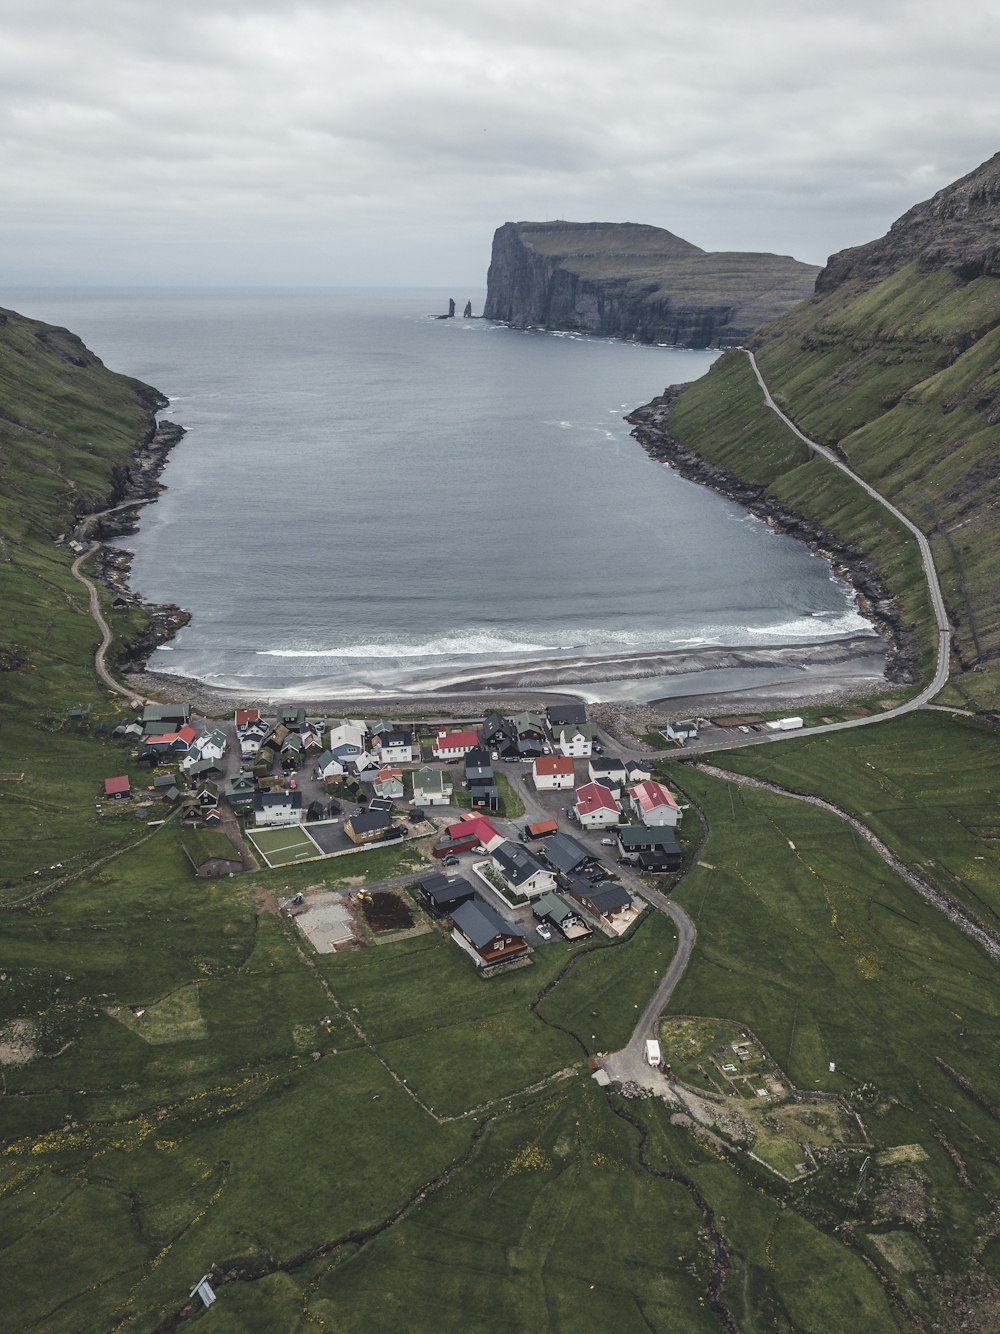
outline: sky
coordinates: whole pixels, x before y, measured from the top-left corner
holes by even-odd
[[[634,221],[662,226],[707,250],[766,250],[821,264],[832,252],[879,237],[900,214],[1000,150],[1000,81],[996,76],[1000,7],[988,0],[949,5],[923,0],[430,0],[303,3],[270,0],[3,0],[0,56],[0,284],[453,286],[457,300],[484,286],[493,231],[507,220]]]

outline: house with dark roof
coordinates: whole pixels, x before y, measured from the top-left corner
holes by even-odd
[[[304,707],[286,706],[279,709],[277,713],[277,720],[280,725],[292,731],[301,731],[306,722],[306,711]]]
[[[559,893],[555,892],[544,895],[532,903],[531,910],[535,919],[551,926],[567,939],[582,939],[592,934],[591,930],[579,915],[574,905]]]
[[[554,873],[526,848],[504,839],[491,850],[491,862],[509,891],[516,895],[532,898],[555,889],[556,881]]]
[[[258,792],[253,796],[253,807],[255,823],[257,827],[301,823],[303,819],[302,795],[300,791]]]
[[[667,725],[663,732],[666,737],[683,745],[698,738],[699,731],[697,723],[692,720],[678,720]]]
[[[648,780],[652,777],[652,767],[647,763],[633,760],[625,763],[624,782],[631,785]]]
[[[626,763],[619,758],[611,756],[592,756],[588,761],[588,773],[591,781],[598,781],[603,778],[611,779],[619,788],[626,782],[627,774]]]
[[[253,808],[253,798],[256,786],[253,775],[241,770],[223,783],[222,794],[232,808],[239,813],[249,813]]]
[[[502,759],[517,758],[517,733],[512,721],[494,712],[487,714],[483,724],[478,733],[479,739],[482,746]]]
[[[383,731],[372,733],[371,746],[373,754],[384,764],[393,764],[410,763],[414,760],[412,732],[394,727]]]
[[[547,723],[554,737],[563,726],[582,724],[587,722],[585,705],[579,703],[550,705],[546,710]]]
[[[178,731],[183,726],[188,724],[190,719],[190,706],[186,704],[159,704],[145,706],[142,716],[143,731],[147,734],[152,734]]]
[[[595,861],[594,854],[574,837],[564,833],[558,832],[546,840],[542,852],[545,859],[554,869],[568,875]]]
[[[648,827],[641,825],[620,825],[614,832],[623,860],[652,872],[670,872],[680,868],[683,858],[674,830],[670,826]]]
[[[603,882],[599,884],[586,886],[578,880],[567,890],[570,895],[595,917],[602,919],[610,925],[614,925],[616,919],[631,911],[633,905],[631,897],[624,887],[614,882]]]
[[[453,935],[479,967],[528,955],[528,945],[522,933],[484,901],[477,897],[459,905],[452,911]]]
[[[442,874],[431,874],[422,878],[414,888],[415,895],[422,905],[432,916],[441,917],[450,915],[454,909],[474,898],[475,892],[472,886],[461,877],[449,877]]]
[[[544,743],[546,739],[545,722],[541,715],[530,711],[526,711],[514,716],[512,722],[518,740],[536,740],[540,743]]]
[[[463,758],[464,776],[466,784],[471,784],[475,782],[492,780],[493,776],[491,757],[487,750],[477,745],[465,753]]]
[[[343,830],[351,840],[358,845],[380,841],[388,837],[392,829],[392,817],[390,812],[375,810],[364,810],[344,820]]]

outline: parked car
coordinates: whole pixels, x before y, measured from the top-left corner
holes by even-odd
[[[601,838],[601,845],[610,847],[615,846],[615,840],[609,837]]]
[[[552,930],[544,923],[537,926],[537,934],[542,940],[547,942],[552,940]]]
[[[442,865],[447,866],[455,866],[459,865],[459,859],[456,855],[450,854],[442,859]]]

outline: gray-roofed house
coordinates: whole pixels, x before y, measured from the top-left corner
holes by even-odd
[[[304,814],[301,791],[258,792],[254,794],[253,805],[256,826],[286,825],[302,822]]]
[[[492,850],[491,858],[493,865],[509,889],[517,895],[531,898],[556,889],[555,874],[527,849],[506,840]]]
[[[566,939],[582,939],[592,934],[591,930],[579,915],[574,905],[559,893],[550,893],[543,896],[532,903],[532,914],[538,921],[548,923],[560,932]]]
[[[358,845],[384,840],[392,830],[392,817],[389,812],[376,810],[363,810],[344,821],[343,830],[353,842]]]
[[[526,955],[528,951],[527,941],[520,931],[481,899],[473,898],[455,908],[451,915],[454,928],[453,935],[471,956],[479,967]]]
[[[587,721],[585,705],[579,703],[552,705],[546,709],[546,714],[550,728],[554,736],[563,725],[583,724]]]
[[[451,878],[442,874],[429,874],[418,882],[415,889],[416,896],[430,914],[437,917],[450,915],[454,909],[476,897],[474,889],[466,880],[460,877]]]
[[[595,860],[594,854],[574,837],[559,831],[546,840],[543,850],[544,857],[554,868],[565,874],[570,874],[586,864]]]
[[[674,830],[670,826],[648,827],[641,825],[619,825],[614,831],[623,860],[636,864],[649,871],[674,871],[680,868],[683,858]]]
[[[419,806],[447,805],[450,801],[453,793],[453,781],[442,770],[429,767],[424,767],[413,774],[413,803]]]
[[[601,918],[610,924],[617,918],[630,911],[632,907],[632,898],[622,885],[610,882],[585,887],[578,880],[568,891],[586,910],[596,917]]]

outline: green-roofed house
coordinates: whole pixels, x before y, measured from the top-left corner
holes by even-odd
[[[539,922],[543,922],[557,929],[565,938],[573,940],[585,938],[591,934],[591,930],[581,918],[572,904],[559,893],[553,892],[543,895],[532,903],[532,914]]]
[[[453,792],[453,784],[449,776],[439,769],[424,767],[413,774],[413,805],[421,806],[447,805],[451,800]]]

